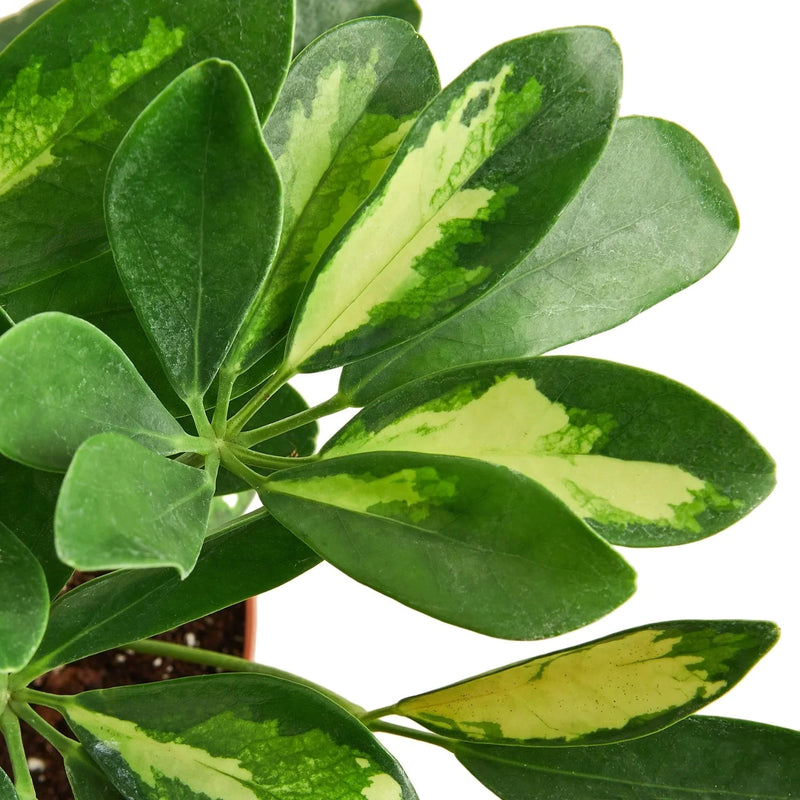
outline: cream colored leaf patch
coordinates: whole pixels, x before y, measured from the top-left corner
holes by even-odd
[[[427,319],[443,303],[448,303],[488,277],[488,267],[461,267],[456,256],[457,246],[482,241],[481,223],[502,215],[505,199],[516,191],[515,187],[481,185],[473,179],[476,173],[540,106],[541,86],[532,78],[518,93],[503,89],[515,67],[506,63],[491,79],[470,82],[452,101],[445,115],[431,124],[421,145],[405,147],[389,177],[326,256],[297,319],[287,359],[292,367],[300,366],[320,350],[333,347],[397,317]]]
[[[588,645],[533,659],[436,691],[401,701],[395,710],[431,728],[475,741],[570,744],[608,742],[638,736],[660,729],[703,706],[730,688],[765,650],[763,635],[769,647],[774,639],[773,631],[758,631],[756,624],[716,623],[667,623],[663,626],[633,630]]]
[[[73,134],[80,139],[91,141],[116,124],[102,110],[111,100],[178,50],[183,42],[184,32],[181,28],[168,29],[161,18],[153,17],[140,47],[130,51],[115,54],[105,41],[95,42],[91,52],[65,69],[47,70],[44,60],[32,61],[19,72],[0,103],[0,195],[58,161],[54,146],[65,137]]]
[[[135,790],[137,797],[158,800],[167,796],[195,796],[218,800],[271,800],[277,796],[287,800],[329,800],[332,796],[344,800],[402,800],[403,794],[400,784],[362,753],[347,746],[338,744],[325,732],[315,729],[292,735],[283,734],[277,721],[255,722],[226,712],[173,736],[162,731],[148,731],[131,721],[106,715],[76,706],[68,711],[71,724],[91,733],[90,751],[98,761],[114,763],[118,784]],[[239,750],[237,757],[212,756],[215,740],[224,740],[226,750]]]
[[[592,453],[605,443],[617,424],[611,414],[593,414],[555,402],[538,390],[532,378],[510,373],[498,377],[490,387],[463,385],[447,395],[403,413],[388,422],[368,431],[355,420],[326,452],[326,456],[385,450],[421,452],[478,458],[519,471],[547,488],[582,518],[609,525],[648,525],[694,531],[702,529],[697,517],[709,508],[729,507],[734,501],[721,495],[712,485],[675,465],[644,461],[628,461]]]

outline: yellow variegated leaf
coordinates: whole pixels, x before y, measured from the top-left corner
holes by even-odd
[[[453,737],[489,743],[508,743],[540,746],[598,744],[636,738],[664,728],[699,709],[729,690],[777,640],[777,629],[771,623],[734,621],[692,621],[663,623],[634,629],[581,646],[532,659],[432,692],[400,701],[391,711],[411,718],[431,729]]]
[[[480,458],[521,472],[544,486],[611,541],[630,545],[667,544],[705,537],[732,523],[764,498],[773,484],[773,463],[738,423],[700,396],[660,376],[606,362],[572,358],[549,358],[503,362],[454,370],[411,384],[372,403],[327,445],[323,453],[331,457],[370,451],[410,451]]]

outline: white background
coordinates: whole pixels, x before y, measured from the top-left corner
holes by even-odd
[[[674,120],[693,132],[712,153],[736,200],[743,223],[739,240],[721,266],[701,282],[617,329],[565,348],[568,352],[605,358],[650,369],[685,383],[721,405],[746,424],[778,462],[779,485],[767,502],[735,527],[705,541],[673,549],[623,551],[639,573],[639,591],[624,606],[586,629],[545,643],[500,642],[431,620],[363,587],[324,565],[260,599],[257,660],[306,676],[369,708],[511,662],[647,622],[691,618],[743,618],[776,620],[784,629],[780,643],[738,687],[710,707],[708,712],[800,728],[800,700],[797,665],[800,660],[800,627],[796,567],[798,525],[794,504],[800,490],[797,384],[797,289],[797,89],[793,3],[769,0],[735,9],[727,2],[673,0],[668,4],[566,0],[550,3],[507,0],[423,0],[423,32],[439,65],[443,83],[449,82],[474,59],[500,42],[532,32],[582,23],[608,27],[620,44],[626,69],[621,114],[646,114]],[[405,766],[422,800],[486,800],[493,797],[444,752],[388,736],[386,742]],[[302,383],[313,402],[328,397],[330,389],[308,380]],[[22,3],[0,0],[0,9],[7,14]]]

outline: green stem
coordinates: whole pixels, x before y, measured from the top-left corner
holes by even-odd
[[[233,439],[242,429],[246,423],[250,420],[275,392],[279,389],[293,376],[293,372],[280,369],[261,385],[250,399],[229,421],[226,431],[226,438]]]
[[[217,400],[212,421],[212,427],[217,437],[224,438],[227,421],[227,416],[235,382],[237,373],[223,369],[219,374]]]
[[[365,710],[325,688],[294,674],[270,666],[258,664],[242,658],[194,647],[150,639],[146,639],[125,645],[136,652],[172,658],[213,667],[229,671],[255,673],[287,680],[311,689],[325,696],[350,713],[360,718]]]
[[[72,752],[79,750],[79,745],[76,741],[65,736],[40,716],[26,703],[12,701],[12,708],[16,714],[53,746],[62,755]]]
[[[386,716],[397,714],[396,705],[392,705],[367,712],[361,716],[361,721],[368,726],[372,723]]]
[[[227,450],[242,463],[251,466],[274,470],[284,469],[305,464],[313,463],[319,460],[319,456],[299,457],[283,457],[252,451],[234,444],[227,444]]]
[[[441,747],[453,753],[455,741],[451,739],[434,734],[390,723],[382,722],[375,722],[367,726],[374,732],[379,732],[390,733]]]
[[[7,707],[0,715],[0,732],[5,739],[12,767],[14,779],[14,784],[19,800],[36,800],[36,796],[32,778],[27,765],[27,760],[22,739],[18,717]]]
[[[201,467],[204,463],[204,456],[196,452],[186,452],[176,458],[177,461],[184,464],[195,467]]]
[[[16,324],[15,322],[5,309],[4,307],[0,306],[0,316],[6,319],[9,324],[13,326]]]
[[[205,457],[205,469],[211,480],[215,485],[217,477],[221,458],[219,452],[216,451]]]
[[[349,408],[349,403],[344,396],[338,394],[324,402],[284,419],[267,425],[240,433],[237,438],[237,443],[246,447],[250,447],[328,415]]]
[[[217,438],[207,415],[202,396],[193,396],[184,400],[190,411],[198,433],[201,438],[209,439],[213,442]]]
[[[230,445],[226,445],[221,448],[220,453],[222,465],[229,471],[243,480],[250,486],[258,491],[264,485],[265,477],[246,466],[238,457],[231,452]]]

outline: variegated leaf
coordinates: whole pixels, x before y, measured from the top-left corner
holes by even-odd
[[[732,198],[707,151],[692,135],[673,123],[651,118],[631,117],[619,121],[600,160],[564,213],[527,258],[494,288],[458,314],[409,343],[348,366],[343,372],[340,390],[359,406],[410,380],[463,364],[536,355],[617,325],[701,278],[720,262],[736,237],[739,222]]]
[[[472,459],[399,453],[371,453],[328,460],[276,473],[264,482],[260,498],[273,515],[324,558],[355,579],[428,615],[490,635],[514,639],[544,638],[585,625],[615,608],[634,591],[634,572],[621,557],[548,492],[518,473]]]
[[[32,552],[0,521],[0,673],[16,672],[26,665],[38,646],[44,633],[49,611],[49,594],[44,572]],[[0,713],[2,713],[4,703],[0,703]]]
[[[74,796],[74,800],[126,800],[116,789],[98,766],[88,755],[82,747],[77,745],[63,753],[64,769]]]
[[[774,485],[774,463],[747,431],[724,411],[682,385],[652,373],[614,363],[574,357],[549,357],[461,367],[411,383],[368,405],[323,448],[325,457],[335,457],[358,452],[398,450],[480,458],[521,472],[547,488],[610,542],[632,546],[670,545],[704,538],[734,523],[765,498]]]
[[[12,42],[0,57],[0,291],[14,290],[99,256],[108,249],[103,212],[104,179],[113,152],[137,115],[168,82],[186,68],[204,58],[215,57],[234,60],[254,89],[256,105],[263,120],[274,102],[290,58],[293,14],[291,0],[273,0],[266,4],[230,0],[135,0],[112,4],[90,0],[63,0]]]
[[[577,28],[539,34],[507,43],[484,55],[435,99],[419,117],[375,191],[328,249],[310,282],[293,321],[287,349],[287,371],[313,371],[340,365],[388,347],[438,322],[479,295],[516,265],[552,224],[599,157],[615,118],[620,78],[619,51],[606,30]]]
[[[233,64],[212,59],[193,66],[173,81],[138,118],[121,143],[108,169],[106,200],[108,235],[122,282],[176,392],[188,402],[199,403],[217,373],[266,275],[278,242],[282,206],[280,180],[262,136],[256,110],[244,78]]]
[[[89,692],[63,699],[59,707],[83,745],[124,795],[142,800],[161,800],[165,797],[202,797],[208,800],[275,800],[416,800],[417,796],[397,762],[360,722],[324,696],[300,684],[256,674],[204,676],[138,686]]]
[[[172,454],[192,447],[192,440],[160,402],[119,347],[89,322],[57,312],[49,312],[25,319],[0,337],[0,450],[10,458],[41,469],[61,471],[66,469],[77,447],[91,435],[109,431],[120,433],[159,453]]]
[[[502,800],[685,800],[787,800],[797,797],[800,784],[800,732],[747,721],[697,715],[651,736],[600,747],[540,748],[478,745],[459,743],[454,748],[455,755],[472,774]]]
[[[347,21],[363,17],[390,16],[402,19],[419,29],[421,13],[415,0],[296,0],[296,15],[294,49],[297,54],[324,32]]]
[[[437,690],[400,701],[392,710],[447,736],[490,744],[523,744],[529,746],[602,744],[636,738],[658,731],[697,711],[729,690],[776,642],[779,630],[772,623],[741,621],[678,621],[645,626],[520,663]]]
[[[122,435],[107,433],[91,437],[77,451],[64,479],[56,507],[54,521],[57,552],[62,560],[78,569],[90,571],[130,567],[137,568],[172,566],[185,578],[197,560],[206,533],[211,500],[213,496],[213,482],[206,472],[162,457]]]
[[[386,17],[353,21],[327,32],[307,48],[293,64],[263,132],[284,183],[285,198],[280,250],[229,359],[232,370],[241,371],[284,337],[297,303],[311,273],[328,245],[378,182],[418,113],[439,90],[438,71],[424,42],[407,23]]]

